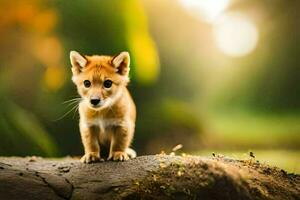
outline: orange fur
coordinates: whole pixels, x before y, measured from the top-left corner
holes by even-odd
[[[100,149],[103,146],[109,146],[109,159],[118,160],[126,160],[130,157],[135,157],[135,152],[129,148],[134,134],[136,115],[136,110],[135,105],[126,87],[129,81],[129,68],[130,58],[128,52],[123,52],[114,57],[110,56],[82,56],[75,51],[71,51],[70,56],[73,74],[72,81],[76,84],[78,92],[82,99],[79,105],[80,122],[79,125],[85,154],[80,161],[87,163],[100,160]],[[107,80],[112,82],[111,87],[104,86]],[[100,101],[95,106],[92,102],[92,98]],[[89,88],[83,82],[90,81]]]

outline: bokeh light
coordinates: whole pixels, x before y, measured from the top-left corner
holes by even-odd
[[[62,87],[66,80],[66,71],[64,67],[60,66],[61,67],[53,66],[55,67],[52,66],[48,67],[44,75],[44,82],[46,89],[53,91],[60,89]]]
[[[141,3],[137,1],[131,1],[131,3],[123,3],[122,8],[124,15],[124,21],[127,25],[127,29],[126,33],[129,50],[131,54],[132,66],[136,79],[140,84],[146,85],[150,85],[154,83],[158,78],[160,69],[159,56],[157,52],[156,46],[149,32],[148,28],[147,19],[144,12],[143,7]],[[134,11],[135,15],[131,15]]]
[[[234,57],[239,57],[244,56],[250,53],[254,50],[257,45],[258,41],[258,35],[259,37],[258,31],[255,25],[248,19],[244,16],[239,13],[229,13],[222,16],[214,23],[213,27],[214,37],[217,47],[225,54]]]
[[[35,43],[32,48],[33,48],[33,53],[35,56],[42,64],[47,65],[56,65],[60,62],[63,52],[63,48],[61,44],[61,43],[57,37],[46,37],[44,38],[39,38],[35,40]]]
[[[230,2],[230,0],[180,0],[180,3],[185,7],[190,10],[196,15],[200,16],[201,18],[202,19],[208,22],[212,22],[229,6]]]

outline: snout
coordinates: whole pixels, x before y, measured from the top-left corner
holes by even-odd
[[[101,100],[100,101],[100,97],[91,97],[90,102],[93,106],[98,106],[99,105]]]

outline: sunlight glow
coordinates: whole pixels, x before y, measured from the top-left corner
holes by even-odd
[[[257,45],[258,39],[258,31],[255,25],[244,16],[238,13],[229,13],[222,16],[214,23],[213,27],[214,37],[217,47],[225,54],[234,57],[239,57],[244,56],[250,53],[254,50]]]
[[[186,8],[191,11],[205,21],[209,22],[213,22],[229,5],[230,4],[230,0],[179,0],[180,3]]]

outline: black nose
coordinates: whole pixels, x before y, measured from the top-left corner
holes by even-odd
[[[92,105],[96,106],[100,101],[100,99],[96,98],[95,99],[91,99],[90,102]]]

